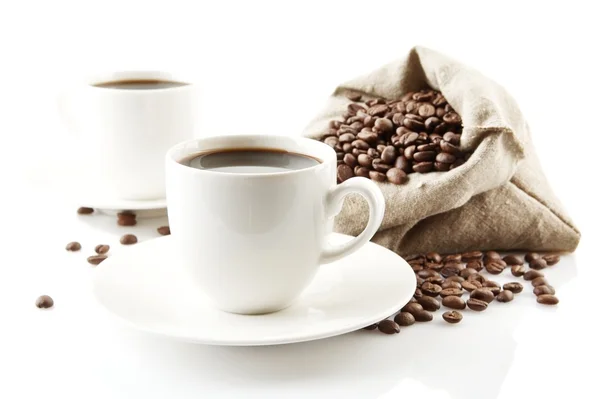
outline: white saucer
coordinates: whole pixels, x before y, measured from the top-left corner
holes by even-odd
[[[417,282],[410,267],[399,255],[370,242],[356,253],[337,262],[322,266],[314,281],[293,305],[281,311],[265,315],[252,316],[231,314],[216,310],[200,292],[190,285],[178,266],[177,254],[173,250],[173,238],[168,236],[155,239],[123,249],[103,262],[95,269],[94,293],[101,304],[110,312],[138,329],[172,338],[204,344],[242,346],[273,345],[307,341],[329,337],[357,330],[393,315],[412,297]],[[330,241],[334,243],[347,241],[352,237],[332,233]]]
[[[165,209],[167,206],[166,198],[151,200],[131,200],[121,199],[115,196],[108,195],[104,193],[96,191],[87,191],[84,193],[80,193],[76,197],[78,206],[90,207],[96,209],[117,211],[128,210],[148,210]]]

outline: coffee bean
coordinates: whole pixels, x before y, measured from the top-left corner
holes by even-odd
[[[439,301],[434,298],[430,296],[423,296],[422,298],[418,299],[418,303],[421,305],[424,310],[431,311],[435,311],[439,309],[440,305]]]
[[[433,320],[433,314],[425,310],[423,310],[413,314],[414,317],[416,321],[421,322],[428,322],[432,320]]]
[[[66,245],[66,250],[69,251],[79,251],[81,248],[81,244],[78,242],[74,242],[71,242]]]
[[[546,262],[542,257],[535,259],[530,262],[529,263],[529,267],[532,269],[537,270],[541,270],[546,268],[547,267],[547,263]]]
[[[396,334],[400,332],[400,327],[395,321],[387,319],[385,319],[378,323],[378,327],[379,331],[385,334]]]
[[[40,308],[41,309],[45,309],[53,307],[54,303],[53,299],[50,296],[46,295],[41,295],[41,296],[37,298],[35,303],[36,307]]]
[[[486,310],[488,306],[487,302],[483,300],[472,298],[471,298],[466,301],[466,304],[471,310],[480,312]]]
[[[560,262],[560,256],[558,255],[545,255],[541,258],[543,258],[545,262],[546,260],[547,266],[552,266]]]
[[[502,288],[493,286],[494,287],[482,287],[486,289],[487,289],[492,292],[493,295],[496,296],[501,292],[501,289]]]
[[[480,260],[471,260],[467,262],[466,267],[466,268],[471,269],[472,269],[478,272],[482,270],[483,270],[483,262]]]
[[[414,145],[407,146],[404,151],[403,153],[404,157],[409,160],[413,160],[413,156],[416,149],[416,145],[412,144]]]
[[[451,288],[460,289],[462,288],[461,283],[460,283],[453,281],[444,281],[441,286],[443,290],[444,289]]]
[[[399,169],[400,169],[406,173],[408,173],[412,172],[412,163],[403,155],[396,159],[394,166]]]
[[[530,262],[541,257],[538,253],[532,252],[530,252],[525,255],[525,261],[529,263]]]
[[[503,290],[496,296],[496,300],[499,302],[504,303],[512,301],[514,299],[514,295],[512,291],[508,290]]]
[[[494,287],[500,287],[500,284],[494,281],[489,280],[482,283],[482,286],[487,288]]]
[[[482,284],[477,281],[465,281],[461,283],[462,288],[467,291],[470,292],[478,288],[482,288]]]
[[[406,312],[412,314],[413,316],[418,312],[423,311],[423,308],[421,304],[417,303],[407,303],[401,310],[402,312]]]
[[[546,285],[550,285],[544,277],[537,277],[531,281],[533,287],[541,286]]]
[[[124,234],[120,239],[120,243],[124,245],[130,245],[134,244],[138,242],[138,240],[136,236],[132,234]]]
[[[442,286],[440,285],[444,282],[444,278],[440,276],[441,277],[430,277],[424,280],[427,282],[437,285]]]
[[[474,299],[479,299],[489,303],[494,299],[494,295],[492,291],[488,288],[479,288],[474,290],[470,293],[470,297]]]
[[[385,148],[381,154],[381,157],[382,161],[388,164],[393,164],[395,161],[398,155],[395,147],[391,146],[390,146],[385,147]]]
[[[372,131],[368,128],[363,128],[357,135],[357,139],[359,139],[355,141],[361,140],[359,141],[369,144],[374,144],[377,140],[377,134]]]
[[[446,277],[446,281],[455,281],[461,283],[466,280],[462,277],[458,276],[451,276],[447,278]]]
[[[432,171],[433,169],[433,163],[431,162],[421,162],[413,165],[413,171],[419,173],[427,173]]]
[[[456,263],[445,263],[445,264],[441,271],[440,272],[442,276],[447,277],[459,274],[463,268],[462,264]]]
[[[533,292],[536,296],[543,295],[554,295],[555,291],[553,287],[548,285],[544,285],[540,286],[536,286],[533,291]]]
[[[448,296],[442,299],[442,305],[448,308],[461,310],[465,309],[466,305],[465,301],[461,298],[457,296]]]
[[[483,256],[483,253],[480,251],[471,251],[469,252],[463,253],[461,256],[461,260],[465,262],[480,260]]]
[[[431,143],[427,144],[418,145],[416,149],[418,152],[427,151],[438,151],[437,147],[439,147],[435,144]]]
[[[503,289],[506,290],[513,292],[515,294],[521,293],[523,290],[523,285],[517,282],[510,282],[512,283],[507,283],[503,285]]]
[[[372,157],[366,154],[359,154],[357,158],[359,165],[366,167],[371,167],[373,159]]]
[[[451,164],[455,162],[456,158],[455,156],[449,153],[441,152],[435,157],[435,161],[438,162],[442,163]]]
[[[442,289],[442,291],[438,294],[443,298],[450,296],[455,296],[459,297],[463,295],[464,291],[463,292],[462,288],[452,288]]]
[[[109,251],[110,247],[109,245],[100,244],[95,247],[95,251],[96,253],[101,255],[105,254]]]
[[[472,268],[466,268],[462,270],[461,269],[460,276],[464,278],[468,278],[469,275],[476,274],[478,271]]]
[[[467,277],[467,281],[473,282],[474,281],[478,281],[480,284],[488,280],[483,276],[481,274],[477,273],[478,274],[473,274]]]
[[[389,182],[393,183],[398,185],[406,183],[408,180],[408,178],[405,172],[400,169],[396,168],[390,168],[386,173],[387,178]]]
[[[410,313],[406,312],[399,312],[394,318],[394,320],[398,325],[403,326],[409,326],[414,324],[415,320],[414,316]]]
[[[157,227],[157,232],[161,235],[169,235],[171,234],[169,226],[162,226],[158,228]]]
[[[487,251],[484,256],[484,264],[486,260],[500,260],[503,258],[495,251]]]
[[[361,166],[356,166],[354,170],[355,177],[356,176],[369,178],[369,169],[365,167]]]
[[[86,215],[91,214],[95,211],[94,210],[93,208],[85,207],[80,207],[79,209],[78,207],[77,213],[80,215]]]
[[[346,143],[351,144],[356,138],[356,136],[354,134],[350,133],[345,133],[339,136],[339,143],[343,143],[342,144]]]
[[[331,147],[335,147],[338,143],[338,138],[336,137],[327,137],[323,142]]]
[[[343,158],[343,162],[350,167],[353,168],[358,164],[357,160],[355,156],[349,153],[346,153]]]
[[[431,117],[436,114],[435,113],[435,107],[430,104],[426,103],[421,105],[418,109],[418,113],[420,117],[427,118]]]
[[[421,290],[424,295],[430,296],[434,297],[439,295],[442,290],[441,286],[432,283],[426,282],[421,286]]]
[[[452,132],[446,132],[443,136],[443,140],[452,144],[456,146],[460,146],[460,138],[461,136]],[[446,129],[446,126],[442,127],[442,124],[439,124],[434,131],[440,130],[441,131]]]
[[[122,212],[117,214],[117,224],[121,226],[133,226],[137,224],[136,217],[137,216],[133,213],[127,212]]]
[[[440,144],[440,149],[441,149],[443,153],[451,154],[455,156],[461,155],[461,151],[459,147],[446,140],[442,140],[439,144]],[[454,137],[452,136],[447,136],[450,137]]]
[[[442,258],[440,254],[436,252],[430,252],[426,254],[426,259],[436,263],[440,263],[442,260]]]
[[[450,311],[449,312],[445,312],[442,316],[445,321],[451,324],[455,324],[459,323],[462,319],[463,317],[461,313],[456,311]]]
[[[544,274],[536,270],[528,270],[523,276],[523,278],[527,281],[531,281],[539,277],[544,277]]]
[[[415,291],[414,295],[415,299],[416,297],[417,299],[422,297],[423,295],[420,289],[418,287]]]
[[[417,162],[432,161],[436,159],[436,155],[435,151],[421,151],[419,152],[415,152],[413,156],[413,159]]]
[[[425,267],[432,270],[439,271],[443,268],[443,264],[440,263],[428,262],[425,265]]]
[[[378,324],[376,323],[374,324],[372,324],[363,328],[365,330],[374,330],[378,328]]]
[[[521,277],[525,274],[526,270],[526,269],[524,266],[520,265],[516,265],[511,267],[511,272],[513,276],[517,277]]]
[[[372,116],[383,116],[388,110],[388,109],[387,105],[381,104],[373,104],[367,111],[368,114]]]
[[[393,130],[394,126],[393,122],[389,119],[385,118],[380,118],[375,121],[374,129],[375,128],[382,132],[387,132]]]
[[[452,262],[453,263],[458,263],[462,261],[462,254],[449,254],[444,257],[444,262],[448,263]]]
[[[356,102],[360,101],[361,97],[361,94],[357,92],[356,92],[348,91],[350,92],[346,92],[345,95],[349,100]]]
[[[521,259],[514,255],[508,255],[504,257],[503,260],[507,265],[512,266],[517,265],[521,265],[524,263]]]
[[[346,164],[342,164],[337,167],[337,177],[338,181],[343,182],[349,179],[354,176],[353,169],[349,166]]]
[[[92,264],[93,265],[97,265],[104,261],[108,257],[105,255],[96,255],[92,256],[89,256],[87,259],[88,263]]]
[[[537,302],[541,304],[548,305],[555,305],[559,303],[559,302],[558,298],[553,295],[549,294],[542,294],[538,296],[537,297]]]
[[[488,273],[496,275],[501,274],[503,270],[504,272],[505,267],[500,263],[499,262],[494,260],[495,261],[491,261],[485,267]]]
[[[370,171],[369,174],[370,179],[374,180],[378,182],[383,182],[387,180],[387,179],[386,175],[380,172],[374,171]]]

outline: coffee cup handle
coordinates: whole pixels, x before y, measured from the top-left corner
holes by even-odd
[[[348,242],[341,245],[325,247],[322,253],[320,261],[321,264],[330,263],[349,255],[356,251],[369,241],[375,234],[379,228],[383,219],[385,208],[385,203],[383,195],[378,186],[372,181],[363,177],[355,177],[347,180],[333,188],[327,195],[326,204],[328,216],[333,216],[340,211],[344,199],[348,194],[357,193],[366,199],[369,206],[369,218],[367,226],[359,235]]]

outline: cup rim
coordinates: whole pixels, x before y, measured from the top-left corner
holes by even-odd
[[[227,177],[248,178],[264,178],[277,177],[307,173],[324,169],[336,162],[337,157],[334,149],[328,145],[315,139],[298,136],[268,135],[263,134],[245,134],[241,135],[232,135],[210,136],[188,140],[175,145],[168,150],[166,156],[166,161],[174,166],[179,170],[200,175],[207,175]],[[207,152],[222,149],[233,148],[233,146],[228,146],[224,145],[212,149],[208,148],[204,150],[189,151],[192,146],[198,143],[222,140],[238,141],[239,142],[257,140],[257,139],[270,141],[274,143],[278,142],[283,142],[292,143],[297,142],[300,148],[300,142],[318,149],[326,156],[321,156],[306,151],[298,150],[297,153],[303,155],[322,161],[317,164],[306,168],[264,173],[227,173],[206,169],[199,169],[184,165],[180,161],[183,157],[196,153]],[[268,142],[261,145],[255,145],[247,144],[247,148],[287,150],[275,145],[269,146]]]
[[[176,74],[169,72],[158,70],[116,70],[97,73],[89,77],[85,80],[85,85],[90,89],[108,92],[131,93],[150,93],[164,91],[186,90],[195,85],[186,79],[182,79]],[[95,86],[98,84],[121,80],[162,80],[183,83],[181,86],[162,88],[156,88],[140,90],[135,90],[111,87],[111,88]]]

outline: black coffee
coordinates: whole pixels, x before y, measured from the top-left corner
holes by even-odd
[[[143,80],[127,80],[113,81],[98,83],[93,85],[94,87],[105,88],[119,89],[130,90],[145,90],[162,89],[178,87],[187,85],[187,83],[177,82],[173,81],[157,80],[145,79]]]
[[[304,155],[280,150],[266,149],[231,149],[231,150],[200,153],[189,156],[180,161],[181,164],[199,169],[210,170],[226,173],[246,173],[250,174],[261,173],[272,173],[303,169],[317,165],[321,162],[314,158]]]

